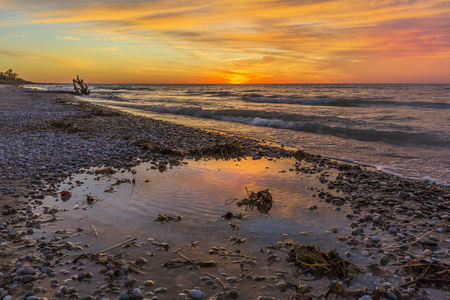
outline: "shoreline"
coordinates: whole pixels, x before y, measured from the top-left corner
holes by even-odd
[[[61,198],[61,183],[81,171],[110,170],[129,172],[134,168],[148,164],[158,169],[171,167],[170,161],[174,163],[205,158],[223,158],[239,160],[246,157],[250,160],[275,159],[292,156],[294,152],[283,148],[263,145],[252,139],[221,134],[150,119],[116,111],[77,100],[73,97],[65,94],[26,93],[13,86],[3,86],[0,96],[1,121],[0,132],[0,184],[3,193],[0,198],[6,223],[2,224],[2,240],[0,261],[2,265],[0,281],[12,295],[25,295],[27,290],[39,282],[46,286],[47,292],[35,293],[29,297],[40,295],[57,298],[66,294],[58,283],[51,289],[51,282],[43,276],[42,266],[25,258],[37,256],[36,239],[25,239],[27,235],[32,235],[39,231],[43,220],[42,205],[44,200]],[[336,206],[349,205],[350,213],[344,217],[352,221],[351,232],[348,237],[342,236],[343,242],[368,252],[375,262],[385,255],[391,260],[405,264],[413,260],[427,259],[439,265],[449,264],[449,210],[450,188],[419,181],[411,180],[308,154],[300,151],[298,155],[299,167],[297,173],[317,177],[319,181],[313,187],[317,198],[328,200]],[[415,283],[408,283],[406,274],[398,286],[392,285],[379,287],[386,297],[395,297],[417,296],[421,289],[407,291]],[[363,227],[367,231],[391,233],[393,239],[384,245],[371,238],[365,236]],[[383,252],[368,249],[386,248],[402,242],[408,250]],[[35,268],[34,274],[22,273],[25,265]],[[84,299],[102,299],[106,297],[100,293]],[[334,175],[328,178],[321,173],[331,169]],[[132,288],[127,294],[137,299]],[[116,278],[123,285],[126,277]],[[374,296],[374,290],[362,293]],[[55,264],[48,257],[48,265]],[[156,299],[165,299],[163,294]],[[407,245],[415,241],[414,247]],[[423,253],[416,253],[421,247]],[[245,294],[237,299],[245,299]],[[422,237],[421,233],[430,232]]]

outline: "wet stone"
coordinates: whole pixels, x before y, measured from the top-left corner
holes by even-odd
[[[390,234],[396,234],[398,232],[397,228],[393,227],[389,227],[388,232]]]
[[[155,283],[151,280],[147,280],[144,282],[144,286],[149,287],[153,286],[154,284]]]
[[[31,275],[24,275],[23,277],[22,275],[21,281],[25,283],[29,282],[33,280],[33,276]]]
[[[132,293],[133,297],[138,298],[136,299],[140,299],[144,296],[143,295],[140,289],[139,288],[135,288]]]
[[[228,295],[231,299],[235,299],[238,298],[239,294],[238,296],[238,291],[236,289],[231,289],[233,290],[230,290]]]
[[[168,290],[164,287],[160,287],[156,289],[155,288],[155,293],[160,294],[164,293]]]
[[[286,290],[288,286],[286,282],[282,281],[281,281],[277,283],[277,287],[279,290],[284,291]]]
[[[144,258],[140,257],[136,259],[135,263],[139,265],[144,264],[148,263],[146,262],[148,261]]]
[[[390,260],[390,257],[387,255],[383,255],[380,259],[380,264],[381,266],[385,266]]]
[[[438,244],[436,241],[426,240],[421,242],[423,243],[421,244],[428,246],[437,246]]]
[[[363,228],[356,228],[352,230],[351,233],[353,236],[358,236],[362,234],[364,232]]]
[[[204,295],[202,291],[195,289],[193,289],[189,291],[189,296],[193,299],[203,299]]]
[[[390,300],[397,300],[399,299],[397,295],[393,292],[391,291],[387,291],[386,294],[385,293],[387,299]]]

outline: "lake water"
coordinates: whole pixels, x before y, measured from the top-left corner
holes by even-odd
[[[343,85],[338,85],[91,85],[91,95],[83,99],[160,119],[200,128],[216,130],[275,142],[325,156],[367,164],[388,172],[407,177],[435,181],[442,184],[450,184],[450,154],[450,85]],[[72,89],[72,85],[43,85],[49,90]]]

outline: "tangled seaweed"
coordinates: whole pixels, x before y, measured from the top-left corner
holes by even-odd
[[[170,221],[178,222],[182,220],[183,218],[183,217],[179,215],[175,216],[170,216],[163,214],[159,213],[157,217],[153,220],[155,221],[162,222],[172,222]]]
[[[414,285],[421,287],[430,287],[434,285],[438,288],[447,290],[448,292],[450,285],[450,264],[432,261],[427,261],[422,259],[418,261],[412,260],[402,267],[404,269],[410,274],[416,275],[408,279],[406,283],[401,285],[403,287]]]
[[[297,244],[291,241],[288,241],[284,243],[279,242],[277,245],[269,247],[273,249],[284,250],[287,254],[286,260],[291,263],[294,263],[297,267],[309,272],[316,277],[326,277],[332,279],[340,278],[338,279],[348,280],[354,278],[354,275],[350,275],[350,271],[358,271],[359,269],[355,266],[351,264],[346,260],[340,257],[336,249],[332,250],[331,249],[324,252],[318,246],[301,244]]]
[[[247,188],[246,189],[248,197],[241,200],[237,201],[237,199],[232,199],[232,201],[227,201],[226,204],[230,204],[236,201],[237,207],[246,206],[246,212],[249,207],[252,211],[255,206],[259,212],[263,213],[268,214],[272,207],[273,203],[272,195],[270,194],[269,189],[267,189],[254,193],[253,191],[249,192]]]

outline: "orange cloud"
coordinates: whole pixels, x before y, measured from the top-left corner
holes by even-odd
[[[395,82],[402,82],[402,74],[411,81],[410,70],[417,70],[415,59],[426,59],[432,65],[448,66],[450,61],[450,6],[448,1],[432,0],[316,0],[250,0],[246,1],[214,0],[168,0],[145,1],[137,0],[95,1],[80,0],[76,2],[50,0],[37,1],[29,0],[0,0],[3,7],[18,14],[23,25],[30,24],[42,25],[64,35],[66,40],[81,38],[86,43],[84,47],[73,49],[73,53],[84,53],[88,59],[110,71],[126,63],[131,67],[126,69],[124,75],[134,80],[143,76],[150,82],[162,75],[170,82],[194,81],[203,82],[209,80],[236,83],[275,82],[348,82],[356,79],[371,82],[382,82],[387,78],[380,73],[378,78],[356,72],[361,65],[375,66],[389,70],[393,61],[402,60],[403,72],[396,72]],[[115,49],[114,55],[97,56],[101,49]],[[450,78],[450,71],[439,74]],[[418,73],[414,80],[422,80]],[[184,78],[187,71],[191,78]],[[1,21],[6,25],[12,25],[7,21]]]

